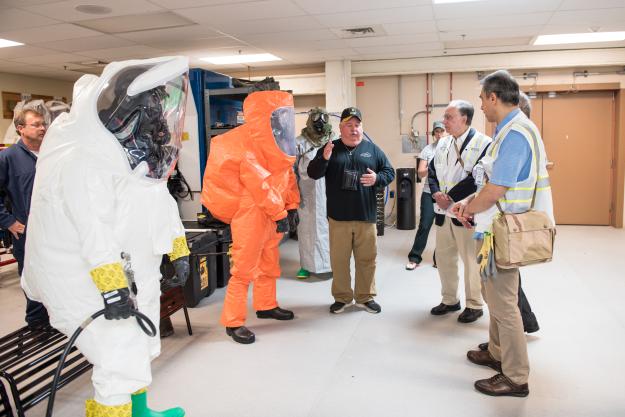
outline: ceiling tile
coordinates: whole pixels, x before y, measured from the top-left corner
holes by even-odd
[[[47,17],[21,10],[17,9],[9,9],[1,11],[0,16],[0,27],[3,32],[17,29],[21,29],[26,26],[30,28],[40,26],[42,26],[61,23],[57,20],[51,19]]]
[[[304,11],[288,0],[266,0],[262,1],[256,1],[249,3],[240,3],[213,6],[183,9],[175,9],[174,12],[189,19],[198,23],[205,23],[210,24],[216,21],[227,22],[286,17],[306,15]]]
[[[489,0],[485,1],[451,4],[434,5],[434,15],[436,19],[463,19],[470,22],[474,17],[501,16],[508,16],[518,14],[527,14],[539,12],[553,12],[557,9],[562,0],[534,0],[512,1]],[[495,22],[496,18],[491,21]]]
[[[440,42],[430,42],[428,43],[423,43],[407,45],[401,45],[387,46],[381,45],[368,47],[354,48],[358,53],[367,54],[374,54],[378,53],[382,54],[387,53],[396,53],[400,52],[408,54],[408,56],[414,56],[411,54],[426,51],[443,51],[443,44]]]
[[[176,27],[193,26],[195,23],[179,15],[169,11],[148,14],[130,15],[110,17],[76,22],[77,25],[105,33],[114,34],[147,30],[157,30]]]
[[[24,43],[30,43],[39,42],[43,40],[50,41],[56,41],[68,39],[73,39],[94,36],[103,35],[99,32],[83,28],[73,24],[58,24],[56,25],[52,25],[40,27],[17,30],[5,32],[0,32],[0,38],[9,39]]]
[[[100,36],[97,36],[59,41],[35,43],[32,45],[67,52],[75,52],[85,50],[101,49],[121,47],[134,45],[135,43],[126,39],[108,35],[104,35]]]
[[[378,0],[343,0],[339,1],[333,0],[317,0],[313,1],[307,0],[292,0],[309,14],[328,14],[329,11],[338,13],[351,12],[356,12],[366,10],[385,9],[389,8],[415,6],[428,6],[431,8],[432,0],[386,0],[382,1]]]
[[[20,7],[20,8],[52,18],[70,22],[93,19],[96,18],[140,14],[164,11],[161,7],[157,6],[146,0],[90,0],[86,1],[82,0],[71,0],[69,1],[63,1],[40,5]],[[107,7],[112,9],[111,13],[104,15],[96,15],[77,11],[74,7],[85,4],[94,5]]]
[[[86,59],[85,56],[74,54],[60,53],[56,53],[58,54],[40,55],[29,57],[24,57],[12,59],[12,61],[25,63],[28,64],[42,64],[40,65],[48,64],[65,63],[74,62],[78,62]]]
[[[578,24],[564,25],[560,25],[550,24],[543,27],[537,34],[561,34],[572,33],[589,32],[591,28],[587,27],[582,27]],[[602,31],[606,31],[610,32],[615,31],[625,31],[625,21],[618,24],[601,24],[601,26],[595,26],[593,27],[598,28]]]
[[[183,41],[201,38],[219,37],[223,36],[221,33],[208,26],[194,24],[196,25],[175,28],[171,28],[154,30],[150,30],[117,34],[115,36],[133,41],[139,43],[177,41]]]
[[[265,50],[272,53],[276,52],[292,54],[305,54],[320,51],[343,49],[352,49],[343,39],[338,39],[333,41],[300,41],[289,43],[268,43],[261,45]]]
[[[441,51],[421,50],[406,52],[405,51],[399,52],[385,52],[366,54],[364,53],[360,54],[359,58],[354,60],[355,62],[359,61],[376,60],[404,59],[409,58],[415,58],[430,57],[441,56]]]
[[[238,38],[251,44],[261,44],[269,42],[271,43],[286,44],[296,43],[299,41],[329,41],[337,39],[337,36],[328,29],[321,29],[317,30],[307,30],[295,32],[289,32],[288,37],[281,33],[275,33],[252,35],[247,35],[239,36]]]
[[[1,7],[8,7],[6,8],[15,7],[22,7],[38,5],[57,2],[60,0],[2,0],[0,3]]]
[[[64,81],[73,82],[79,79],[83,74],[82,72],[78,72],[66,70],[54,70],[46,69],[46,70],[36,73],[37,77],[57,79],[64,80]],[[72,99],[69,96],[68,99]]]
[[[591,1],[585,0],[564,0],[559,8],[560,11],[565,10],[574,10],[595,9],[614,8],[618,8],[623,7],[624,3],[623,0],[595,0]]]
[[[505,37],[522,37],[520,36],[530,37],[537,36],[544,26],[525,26],[523,27],[510,27],[498,28],[496,32],[491,30],[478,27],[473,30],[450,31],[439,34],[442,41],[460,41],[464,40],[469,41],[480,39],[497,39]]]
[[[371,46],[384,46],[391,47],[397,45],[405,45],[430,42],[439,42],[438,34],[431,33],[433,34],[406,35],[396,36],[390,36],[370,37],[351,39],[345,39],[346,43],[352,47],[357,47],[361,48]]]
[[[400,35],[413,34],[433,32],[435,33],[439,32],[433,19],[428,21],[413,22],[393,23],[388,23],[382,25],[384,29],[388,35]]]
[[[183,45],[176,41],[169,41],[153,42],[147,43],[148,46],[169,51],[184,50],[207,50],[215,48],[232,47],[238,47],[246,45],[238,40],[231,37],[218,37],[216,38],[199,39],[186,41]]]
[[[602,25],[617,24],[625,22],[625,8],[618,8],[614,9],[598,9],[579,11],[559,11],[555,13],[549,22],[550,25],[580,25],[581,27],[575,32],[583,32],[590,27],[594,27],[601,28]]]
[[[117,48],[100,49],[87,51],[81,51],[81,55],[109,62],[116,60],[136,59],[157,57],[166,55],[165,51],[147,46],[137,45],[138,46],[133,46]]]
[[[390,23],[413,22],[433,20],[432,7],[402,7],[398,8],[387,8],[379,10],[354,11],[347,13],[318,14],[314,17],[324,26],[333,28],[340,27],[355,27],[367,25]]]
[[[217,5],[250,2],[250,0],[149,0],[153,3],[157,5],[171,10],[176,9],[188,8]]]
[[[445,50],[456,49],[479,48],[493,47],[510,46],[520,46],[524,47],[529,45],[531,37],[499,37],[495,38],[478,39],[468,40],[462,40],[458,41],[456,40],[443,42]]]
[[[223,56],[242,54],[254,54],[270,52],[266,50],[247,45],[242,46],[232,47],[216,48],[212,48],[208,49],[204,48],[197,48],[195,49],[191,48],[180,51],[183,55],[200,58],[208,57]]]
[[[15,58],[26,57],[56,53],[58,51],[51,50],[49,49],[25,45],[23,46],[12,47],[6,48],[0,48],[0,59],[11,59]]]
[[[305,30],[313,30],[317,29],[322,30],[325,28],[311,16],[297,16],[285,18],[269,19],[249,20],[237,22],[221,22],[217,21],[210,24],[224,33],[235,36],[253,34],[276,33],[289,32]]]
[[[547,24],[552,15],[551,13],[534,13],[530,14],[519,14],[499,16],[496,19],[485,16],[477,17],[470,19],[443,19],[436,21],[440,31],[476,30],[492,30],[494,37],[498,36],[496,32],[491,29],[496,28],[504,28],[516,26],[534,26]]]
[[[0,60],[0,72],[4,72],[5,70],[12,69],[17,69],[23,66],[24,66],[24,64],[19,62],[11,61]]]

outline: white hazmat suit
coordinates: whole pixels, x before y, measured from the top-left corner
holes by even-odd
[[[320,274],[331,272],[329,245],[329,227],[327,217],[325,179],[313,180],[307,174],[308,165],[316,155],[318,149],[325,145],[333,136],[328,114],[323,108],[313,108],[309,112],[306,128],[302,129],[302,134],[296,138],[297,159],[295,168],[297,176],[301,201],[298,208],[299,222],[297,229],[301,268],[297,275],[298,278],[306,278],[310,272]]]
[[[39,156],[32,199],[22,285],[28,296],[43,303],[48,309],[52,326],[69,336],[89,316],[103,307],[103,293],[124,287],[120,280],[120,252],[130,253],[138,293],[136,299],[137,309],[149,317],[158,329],[160,313],[160,266],[163,254],[169,254],[172,260],[189,254],[176,203],[167,191],[166,180],[176,161],[180,144],[187,83],[188,59],[182,56],[110,63],[100,77],[86,76],[77,81],[71,113],[60,115],[48,131]],[[98,405],[130,408],[130,394],[147,386],[151,381],[150,361],[160,354],[160,337],[148,337],[139,327],[135,319],[109,320],[98,318],[85,329],[77,341],[78,348],[94,366],[92,380]],[[127,415],[104,412],[90,413],[88,402],[87,415]],[[133,397],[132,416],[136,415]]]

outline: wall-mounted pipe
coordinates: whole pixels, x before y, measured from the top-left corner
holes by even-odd
[[[452,90],[453,82],[453,72],[450,72],[449,75],[449,101],[451,102],[453,99],[453,88]]]
[[[429,116],[431,111],[429,106],[430,104],[430,73],[426,73],[426,102],[425,106],[426,110],[426,143],[430,143],[429,136]]]

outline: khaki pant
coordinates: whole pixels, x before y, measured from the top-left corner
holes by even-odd
[[[497,268],[497,276],[487,279],[484,283],[484,298],[488,304],[490,317],[489,336],[489,351],[494,359],[501,361],[503,374],[517,384],[524,384],[528,382],[529,370],[529,362],[527,350],[527,344],[518,303],[519,269],[501,269]]]
[[[359,221],[337,221],[329,218],[330,256],[333,276],[332,289],[332,295],[336,301],[348,304],[355,299],[356,303],[364,303],[371,300],[376,296],[375,279],[377,248],[376,224]],[[351,273],[350,264],[352,251],[355,259],[355,287],[352,291],[351,282]]]
[[[475,255],[475,242],[473,238],[473,230],[454,225],[449,217],[445,217],[444,224],[437,227],[436,240],[436,255],[438,270],[442,286],[442,302],[447,305],[453,305],[459,302],[458,291],[459,282],[458,267],[458,256],[462,259],[464,267],[464,276],[466,307],[474,309],[482,309],[483,305],[481,294],[481,284],[478,266]]]

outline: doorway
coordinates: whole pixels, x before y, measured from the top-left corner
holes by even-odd
[[[554,203],[554,213],[557,224],[586,225],[610,225],[614,200],[613,189],[614,173],[615,95],[614,91],[579,91],[573,92],[539,93],[536,98],[531,100],[532,110],[531,118],[539,129],[544,142],[548,160],[548,167]],[[494,132],[494,125],[490,122],[486,129],[490,134]]]

